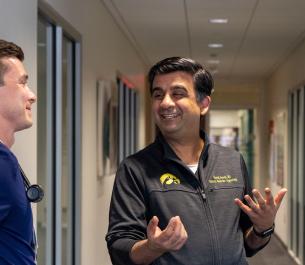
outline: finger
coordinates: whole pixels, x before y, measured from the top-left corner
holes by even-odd
[[[172,239],[171,244],[173,249],[176,250],[180,249],[185,243],[187,239],[187,233],[183,224],[181,220],[180,219],[180,224],[178,228],[178,225],[175,233],[175,237],[172,237]]]
[[[172,217],[169,221],[169,222],[167,226],[162,232],[161,239],[164,241],[170,241],[176,230],[178,225],[179,225],[179,220],[178,222],[177,217]]]
[[[239,206],[239,207],[242,211],[248,215],[251,213],[251,208],[245,204],[239,199],[236,198],[234,201],[237,206]]]
[[[264,210],[266,208],[266,204],[265,200],[262,195],[258,190],[254,189],[253,192],[253,194],[257,201],[260,207],[260,208]]]
[[[159,221],[158,217],[154,216],[153,217],[149,222],[147,228],[147,233],[150,235],[156,234],[155,233],[158,226]]]
[[[270,188],[265,188],[266,200],[266,204],[269,205],[274,205],[274,199],[271,191]]]
[[[182,224],[181,220],[179,216],[175,216],[177,217],[172,218],[170,226],[171,236],[173,240],[176,240],[180,235],[181,230],[182,228]]]
[[[283,188],[285,189],[281,189],[277,194],[278,195],[276,195],[274,200],[277,208],[279,208],[284,197],[287,191],[287,189]]]
[[[181,226],[181,222],[180,218],[176,216],[176,217],[171,218],[166,228],[162,231],[160,236],[159,238],[163,243],[166,247],[168,249],[170,249],[175,250],[177,245],[180,241],[181,235],[180,236]]]
[[[176,217],[173,217],[170,219],[168,224],[166,228],[165,227],[165,231],[174,231],[179,223],[180,219],[180,217],[178,216],[174,216]]]
[[[244,197],[248,204],[251,209],[252,210],[256,212],[258,209],[256,204],[253,200],[249,195],[245,195]]]
[[[175,244],[173,248],[176,250],[179,250],[186,242],[188,237],[186,232],[183,232],[183,233],[179,239]]]
[[[188,238],[188,235],[186,230],[182,222],[182,231],[181,232],[183,240],[183,245],[185,243]]]

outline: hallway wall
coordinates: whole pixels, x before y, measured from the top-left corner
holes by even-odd
[[[83,119],[82,134],[83,143],[82,148],[82,215],[81,254],[82,264],[103,265],[111,264],[108,254],[104,238],[108,224],[108,211],[114,176],[108,176],[101,180],[97,181],[96,162],[96,151],[97,147],[96,136],[96,83],[98,79],[115,80],[118,71],[125,76],[141,90],[144,88],[144,78],[140,78],[144,71],[145,67],[135,51],[104,8],[101,1],[97,0],[86,1],[86,5],[82,0],[48,0],[47,2],[81,34],[82,38],[82,78],[83,98],[82,102],[83,106],[82,115]],[[144,134],[139,136],[144,139]],[[139,132],[145,132],[144,128]],[[140,115],[141,120],[145,119]],[[142,127],[144,122],[140,122]],[[142,146],[143,140],[140,140]]]
[[[267,99],[269,103],[267,106],[267,110],[266,115],[268,120],[275,120],[280,113],[285,113],[286,119],[285,132],[284,136],[285,141],[284,156],[284,186],[287,187],[289,175],[288,174],[288,140],[287,129],[288,124],[287,120],[288,100],[288,91],[305,84],[305,75],[304,71],[305,67],[305,41],[303,40],[285,60],[278,68],[268,81]],[[283,202],[282,209],[280,210],[276,221],[277,233],[282,241],[286,244],[288,243],[288,195]],[[279,190],[280,187],[275,183],[271,183],[274,190]]]

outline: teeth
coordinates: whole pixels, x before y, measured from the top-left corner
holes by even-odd
[[[162,114],[162,117],[165,119],[172,119],[177,117],[177,114]]]

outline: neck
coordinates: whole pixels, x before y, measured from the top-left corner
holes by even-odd
[[[14,137],[14,133],[12,132],[7,131],[9,130],[1,130],[0,128],[0,142],[9,148],[11,148],[14,143],[15,139]]]
[[[198,134],[198,138],[193,139],[195,138],[188,140],[190,141],[184,140],[166,139],[168,143],[174,151],[179,158],[186,164],[188,165],[190,164],[194,164],[198,163],[201,153],[205,143],[204,144],[203,138],[202,140]]]
[[[10,122],[10,121],[1,115],[0,116],[0,138],[1,142],[9,148],[11,148],[14,143],[15,139],[15,137],[14,139],[15,129]]]
[[[11,148],[14,143],[14,137],[9,138],[9,139],[5,137],[1,137],[0,140],[0,142],[9,148]]]

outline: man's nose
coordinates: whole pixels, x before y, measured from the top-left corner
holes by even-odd
[[[35,93],[28,87],[29,93],[29,99],[31,103],[35,103],[37,101],[37,97]]]
[[[161,103],[162,107],[166,107],[173,106],[174,104],[174,102],[171,96],[169,95],[171,94],[165,94],[165,95],[162,100]]]

